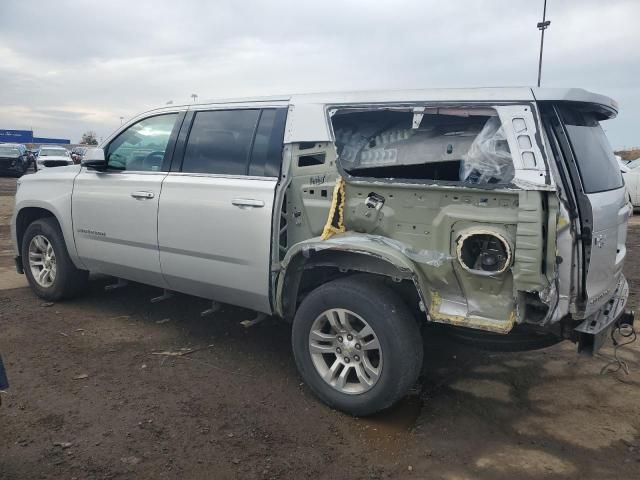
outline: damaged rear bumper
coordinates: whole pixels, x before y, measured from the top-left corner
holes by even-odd
[[[614,294],[608,302],[599,310],[579,324],[574,330],[577,336],[578,349],[579,353],[595,354],[603,345],[610,333],[613,327],[618,324],[624,324],[633,325],[635,315],[633,311],[625,310],[627,303],[629,292],[629,286],[624,276],[622,276]]]

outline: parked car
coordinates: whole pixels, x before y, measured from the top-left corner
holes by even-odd
[[[88,147],[74,147],[71,152],[71,157],[75,164],[80,164],[86,152]]]
[[[580,351],[596,353],[616,322],[633,323],[633,314],[625,310],[629,288],[622,272],[629,207],[621,174],[600,123],[617,115],[617,104],[611,99],[579,89],[506,88],[315,94],[227,101],[165,107],[142,114],[120,128],[97,149],[88,150],[82,164],[26,177],[20,181],[12,224],[17,270],[25,273],[33,292],[50,302],[72,297],[83,291],[90,271],[245,307],[292,322],[292,350],[302,378],[316,395],[331,406],[359,416],[389,407],[405,395],[423,369],[422,323],[505,339],[547,335],[576,342]]]
[[[29,159],[25,145],[8,143],[0,143],[0,174],[9,174],[20,177],[27,172],[29,165]]]
[[[42,170],[48,168],[64,166],[73,165],[73,161],[68,150],[64,147],[46,146],[42,146],[38,151],[37,159],[36,162],[37,170]]]
[[[630,170],[632,170],[640,166],[640,159],[636,159],[625,164],[626,167]]]
[[[34,172],[37,169],[36,164],[37,150],[29,149],[26,150],[29,162],[29,166],[33,168]]]
[[[632,168],[623,173],[623,175],[627,191],[629,195],[629,199],[634,208],[640,207],[640,169],[636,168]]]

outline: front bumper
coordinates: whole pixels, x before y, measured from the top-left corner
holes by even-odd
[[[613,295],[610,299],[601,309],[590,316],[580,323],[574,330],[577,336],[578,350],[581,353],[593,354],[597,353],[604,343],[609,335],[612,328],[618,324],[627,324],[632,325],[634,321],[635,312],[625,310],[627,303],[629,292],[629,286],[624,276],[621,276],[619,283]]]
[[[14,162],[9,161],[4,159],[0,161],[0,174],[11,174],[22,173],[24,169],[24,165],[19,159]]]

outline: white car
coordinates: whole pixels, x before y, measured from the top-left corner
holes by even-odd
[[[630,169],[626,172],[623,171],[623,176],[629,197],[629,202],[633,205],[634,209],[640,207],[640,169]]]
[[[44,146],[39,149],[36,162],[36,169],[41,170],[54,167],[65,166],[74,164],[69,152],[65,147],[52,147]]]

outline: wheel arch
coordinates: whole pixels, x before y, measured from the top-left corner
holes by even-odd
[[[19,251],[21,248],[25,232],[29,225],[35,221],[44,218],[52,217],[60,224],[59,220],[51,210],[45,208],[33,206],[29,206],[20,209],[16,214],[15,225],[15,231],[16,243]]]
[[[19,257],[21,254],[22,242],[27,228],[33,222],[39,219],[46,218],[54,218],[60,228],[70,257],[75,266],[82,269],[85,268],[79,260],[77,256],[73,235],[72,226],[65,224],[62,220],[66,216],[53,206],[55,205],[39,202],[27,201],[29,202],[21,202],[17,205],[12,223],[12,234],[15,245],[16,253]],[[70,213],[69,212],[68,217],[71,222]]]
[[[392,280],[389,284],[395,289],[404,290],[405,297],[408,290],[415,294],[416,304],[422,310],[424,309],[423,282],[418,270],[413,262],[400,251],[386,245],[382,245],[366,235],[357,236],[357,241],[324,241],[313,239],[297,244],[289,250],[282,263],[276,291],[276,313],[286,319],[291,321],[301,298],[301,294],[309,291],[321,284],[337,278],[357,274],[366,274],[379,278]]]

